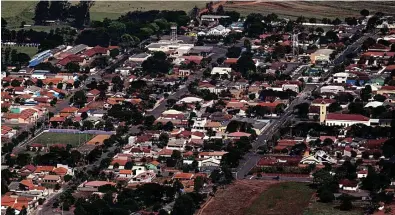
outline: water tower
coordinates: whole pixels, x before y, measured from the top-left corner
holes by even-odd
[[[177,40],[177,26],[173,25],[172,27],[171,25],[171,30],[170,37],[172,42],[176,42]]]

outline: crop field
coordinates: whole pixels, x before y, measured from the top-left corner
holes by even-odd
[[[37,143],[45,145],[62,144],[69,144],[73,146],[74,147],[78,146],[88,141],[94,137],[96,135],[88,134],[82,134],[62,133],[58,133],[46,132],[34,139],[32,143]]]
[[[250,13],[263,13],[261,14],[275,13],[282,17],[295,18],[301,16],[309,18],[314,17],[318,19],[323,18],[332,18],[330,19],[338,18],[343,19],[346,17],[354,16],[356,17],[360,16],[360,11],[363,9],[367,9],[373,13],[379,11],[389,15],[395,15],[395,2],[390,2],[380,1],[380,3],[373,1],[354,1],[350,2],[328,1],[248,1],[246,2],[238,2],[228,3],[224,5],[225,10],[234,10],[239,12],[244,15],[248,15]]]

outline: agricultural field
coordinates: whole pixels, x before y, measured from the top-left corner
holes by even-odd
[[[360,16],[360,11],[363,9],[367,9],[374,13],[379,11],[389,15],[395,15],[395,2],[387,2],[383,1],[379,3],[372,1],[365,1],[361,2],[357,1],[352,2],[350,1],[341,2],[335,1],[273,1],[275,2],[267,1],[262,2],[260,1],[248,1],[246,2],[238,2],[228,3],[224,5],[224,10],[234,10],[239,12],[243,15],[247,15],[250,13],[263,13],[261,14],[275,13],[282,17],[295,18],[301,16],[309,18],[314,17],[318,19],[323,18],[332,18],[330,19],[338,18],[343,19],[346,17],[354,16],[356,17]]]
[[[73,146],[74,147],[81,145],[93,138],[96,135],[88,134],[81,134],[63,133],[59,133],[45,132],[39,136],[34,139],[32,143],[37,143],[45,145],[62,144],[69,144]]]
[[[307,207],[314,192],[306,183],[288,182],[280,183],[271,186],[265,191],[255,200],[252,203],[244,212],[243,214],[254,215],[301,215],[305,209]]]

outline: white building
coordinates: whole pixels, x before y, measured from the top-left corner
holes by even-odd
[[[369,118],[362,115],[354,114],[337,114],[331,113],[326,115],[325,124],[325,125],[330,126],[340,126],[347,127],[356,124],[363,124],[369,126],[370,126],[370,120]]]
[[[225,26],[219,25],[215,27],[210,29],[206,34],[207,35],[224,36],[226,36],[231,30],[224,27]]]
[[[355,76],[355,75],[348,73],[340,72],[342,73],[335,73],[333,76],[333,82],[336,83],[346,83],[347,79],[350,77]]]
[[[283,84],[282,87],[282,91],[284,91],[288,90],[288,89],[297,93],[299,93],[299,86],[296,84]]]
[[[225,75],[227,75],[229,78],[229,76],[231,72],[231,68],[223,67],[214,67],[211,72],[211,75],[219,74],[220,76]]]
[[[338,86],[328,85],[330,86],[325,86],[321,87],[320,92],[323,93],[334,93],[336,94],[340,92],[344,92],[345,90],[346,89],[342,86]]]

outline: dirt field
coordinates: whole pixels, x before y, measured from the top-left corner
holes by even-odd
[[[241,180],[235,182],[224,190],[220,189],[217,192],[214,198],[211,199],[202,209],[197,215],[238,215],[244,214],[245,211],[260,195],[263,192],[273,185],[279,183],[275,181],[269,181],[247,180]]]
[[[377,2],[369,1],[338,2],[330,1],[277,1],[273,2],[269,1],[251,1],[249,2],[238,2],[228,3],[224,5],[225,10],[234,10],[239,12],[244,15],[248,15],[250,13],[261,13],[266,14],[271,13],[275,13],[280,16],[285,17],[294,18],[299,16],[303,16],[309,18],[314,17],[319,19],[324,17],[333,19],[337,17],[343,19],[346,17],[355,16],[360,16],[360,11],[363,9],[367,9],[374,13],[375,12],[380,11],[389,15],[395,15],[395,2],[381,2],[378,4]]]

